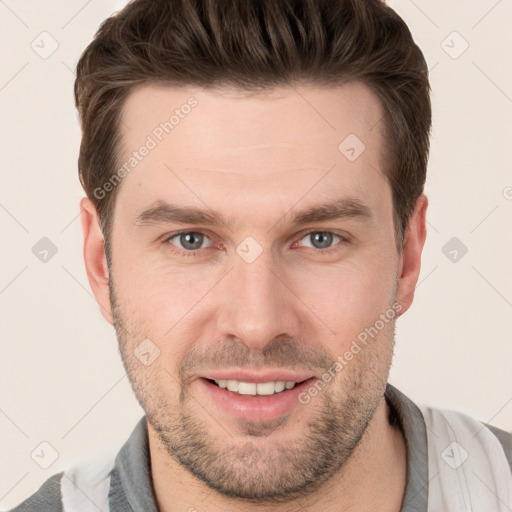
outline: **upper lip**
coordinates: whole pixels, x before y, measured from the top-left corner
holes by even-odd
[[[283,369],[276,369],[261,371],[251,371],[240,369],[231,369],[227,370],[219,370],[203,373],[200,377],[213,380],[234,380],[243,382],[258,383],[281,381],[288,382],[288,381],[301,382],[314,376],[310,373],[304,373]]]

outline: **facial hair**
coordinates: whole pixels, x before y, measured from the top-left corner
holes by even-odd
[[[293,339],[280,337],[270,341],[263,351],[250,350],[241,341],[221,340],[217,344],[204,347],[193,345],[181,361],[169,362],[160,357],[150,366],[144,366],[134,355],[134,349],[142,339],[151,338],[149,333],[137,325],[137,319],[126,317],[116,295],[112,273],[109,280],[112,311],[121,357],[134,392],[150,424],[170,457],[210,488],[227,497],[253,503],[285,503],[311,494],[344,468],[363,436],[384,396],[393,351],[395,321],[388,323],[308,404],[297,407],[314,408],[305,412],[309,418],[299,438],[284,439],[282,435],[273,439],[272,435],[287,427],[287,417],[265,422],[250,422],[238,421],[239,433],[235,438],[224,428],[221,439],[211,428],[215,419],[207,415],[204,398],[190,390],[192,371],[202,367],[285,367],[293,369],[321,368],[319,375],[331,368],[335,361],[327,352],[309,347]],[[179,397],[169,391],[169,376],[179,387]],[[171,362],[178,365],[174,368],[170,367]]]

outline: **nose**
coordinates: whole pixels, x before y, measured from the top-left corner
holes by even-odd
[[[218,334],[223,338],[236,338],[252,349],[262,350],[273,338],[283,335],[296,338],[299,334],[300,312],[300,302],[292,292],[290,284],[286,282],[285,272],[280,271],[273,261],[270,251],[264,251],[255,262],[249,263],[236,256],[233,259],[234,267],[218,292],[220,303],[217,314],[217,322]]]

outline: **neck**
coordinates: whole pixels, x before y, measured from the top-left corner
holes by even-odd
[[[400,512],[406,481],[406,447],[401,431],[389,424],[389,408],[383,399],[358,445],[344,467],[337,474],[308,496],[285,503],[248,503],[221,495],[208,487],[169,456],[152,427],[148,424],[149,441],[154,491],[159,510],[163,512],[193,511],[198,512],[204,510],[230,512],[290,512],[298,510],[309,512],[321,510],[325,512],[337,511],[364,510],[368,512]]]

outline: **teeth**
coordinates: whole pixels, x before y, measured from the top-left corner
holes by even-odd
[[[219,387],[226,389],[226,387],[229,391],[236,392],[242,395],[270,395],[291,389],[297,384],[293,381],[280,381],[260,383],[241,382],[234,380],[214,380]]]
[[[270,395],[274,394],[275,390],[275,383],[273,382],[269,382],[265,383],[258,383],[256,386],[256,391],[258,395]]]
[[[239,382],[238,385],[238,393],[244,395],[256,395],[257,391],[257,385],[254,383]]]
[[[234,380],[228,380],[227,383],[227,388],[229,391],[238,392],[239,386],[239,382]]]
[[[274,383],[274,389],[276,393],[283,391],[285,389],[286,383],[282,381],[279,381]]]

